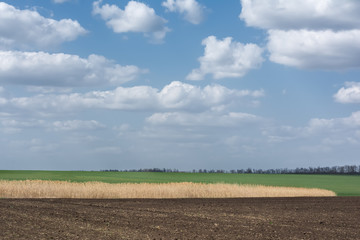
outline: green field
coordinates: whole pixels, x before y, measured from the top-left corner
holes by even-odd
[[[360,176],[328,175],[306,175],[284,174],[237,174],[215,173],[170,173],[136,172],[118,172],[74,171],[22,171],[0,170],[0,179],[7,180],[54,180],[80,182],[97,181],[111,183],[139,183],[143,182],[152,183],[185,182],[220,183],[251,184],[273,186],[280,186],[301,187],[326,189],[334,191],[339,196],[360,196]]]

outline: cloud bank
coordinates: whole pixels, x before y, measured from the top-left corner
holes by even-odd
[[[209,85],[202,88],[196,86],[175,81],[165,86],[160,90],[149,86],[139,86],[126,88],[120,87],[110,91],[94,91],[86,93],[56,94],[42,94],[29,97],[24,97],[5,99],[4,105],[17,108],[38,111],[72,111],[83,108],[92,108],[122,110],[159,110],[166,111],[173,110],[196,111],[204,111],[219,108],[221,109],[232,104],[237,105],[248,102],[245,98],[256,99],[264,96],[263,90],[257,90],[253,91],[247,90],[235,90],[229,89],[220,85]]]

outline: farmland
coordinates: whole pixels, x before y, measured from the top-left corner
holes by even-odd
[[[23,185],[20,181],[30,184],[40,182],[50,183],[50,190],[58,191],[51,183],[58,183],[68,189],[69,184],[76,186],[99,185],[104,192],[112,194],[104,186],[122,184],[130,184],[130,189],[134,184],[147,186],[147,182],[157,186],[165,183],[184,184],[184,182],[203,183],[210,185],[232,184],[298,187],[328,189],[335,192],[342,197],[237,198],[139,199],[116,199],[56,198],[45,199],[15,198],[0,198],[0,221],[4,223],[0,227],[0,239],[155,239],[356,239],[358,235],[359,209],[360,197],[347,197],[351,196],[360,196],[360,177],[339,175],[286,175],[199,173],[109,172],[60,171],[0,171],[0,182],[5,182],[9,186],[13,183]],[[42,189],[47,193],[52,194],[49,189]],[[73,192],[79,194],[78,188]]]
[[[360,203],[360,197],[340,197],[312,198],[252,198],[220,199],[99,199],[0,199],[0,239],[157,239],[300,239],[359,239]]]
[[[18,171],[0,170],[0,180],[45,180],[60,181],[83,182],[90,182],[92,181],[110,183],[158,183],[181,182],[208,183],[219,183],[246,184],[270,186],[298,187],[326,189],[333,191],[339,196],[360,196],[360,176],[330,175],[307,175],[285,174],[237,174],[215,173],[167,173],[145,172],[107,172],[85,171]]]

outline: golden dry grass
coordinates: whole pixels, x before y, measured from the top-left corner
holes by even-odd
[[[105,198],[103,199],[112,198],[227,198],[250,197],[291,197],[314,196],[337,196],[334,192],[328,190],[303,188],[283,187],[277,187],[253,185],[221,184],[209,184],[185,182],[181,183],[163,183],[159,184],[147,183],[128,183],[112,184],[100,182],[90,182],[80,183],[61,181],[28,180],[22,181],[10,181],[0,180],[0,198]]]
[[[40,180],[10,181],[0,180],[0,198],[226,198],[249,197],[294,197],[317,196],[337,196],[334,192],[327,190],[319,189],[284,187],[274,187],[253,185],[222,184],[218,183],[214,184],[194,183],[187,182],[179,183],[162,183],[158,184],[150,183],[124,183],[114,184],[99,182],[90,182],[80,183],[60,181],[44,181]]]

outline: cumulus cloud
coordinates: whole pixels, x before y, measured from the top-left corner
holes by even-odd
[[[186,20],[193,24],[200,24],[204,17],[204,11],[205,7],[200,4],[195,0],[168,0],[162,3],[162,4],[168,11],[173,12],[178,12],[184,16],[185,20]]]
[[[202,45],[205,45],[204,56],[199,58],[200,68],[194,69],[187,77],[188,80],[202,80],[208,74],[212,74],[214,79],[243,77],[249,70],[259,67],[263,61],[262,55],[263,49],[255,44],[243,44],[239,42],[233,41],[231,37],[224,38],[223,40],[219,40],[214,36],[209,36],[202,41]]]
[[[280,29],[284,30],[299,29],[305,29],[320,30],[331,29],[338,30],[359,28],[360,24],[360,2],[356,0],[339,1],[337,0],[319,0],[315,1],[311,0],[294,0],[290,1],[276,0],[269,0],[265,1],[259,0],[241,0],[242,8],[241,14],[239,15],[240,19],[244,20],[248,26],[257,27],[265,29]]]
[[[360,67],[360,30],[352,30],[335,32],[331,30],[318,31],[306,30],[292,30],[288,31],[276,30],[270,30],[269,33],[268,49],[271,53],[270,60],[277,63],[301,68],[312,69],[347,69]]]
[[[100,6],[102,0],[93,2],[93,15],[100,15],[102,19],[106,21],[107,26],[111,28],[114,32],[118,33],[133,32],[137,32],[144,33],[146,37],[151,37],[152,41],[157,42],[161,42],[166,35],[166,33],[171,30],[165,26],[167,21],[163,18],[157,15],[156,14],[154,9],[150,7],[143,3],[135,1],[129,1],[123,10],[115,5],[103,4],[105,5]]]
[[[126,88],[120,87],[110,91],[94,91],[82,94],[80,93],[62,94],[56,95],[51,94],[47,95],[42,94],[31,97],[24,97],[8,99],[6,104],[19,108],[24,109],[60,111],[72,110],[80,108],[95,108],[121,110],[175,110],[198,111],[205,111],[209,109],[220,108],[234,104],[238,105],[248,100],[243,98],[258,98],[264,95],[263,90],[257,90],[253,91],[247,90],[235,90],[226,88],[220,85],[209,85],[203,88],[175,81],[166,86],[161,90],[148,86],[139,86]]]
[[[122,66],[111,61],[101,56],[95,55],[91,55],[87,58],[80,58],[79,56],[60,53],[56,54],[51,54],[43,52],[29,52],[7,51],[0,51],[0,81],[13,84],[18,84],[40,86],[59,86],[63,87],[72,86],[84,86],[107,85],[118,85],[134,79],[140,74],[146,72],[146,70],[142,70],[135,66],[130,65]]]
[[[320,0],[315,2],[310,0],[298,0],[290,1],[272,0],[268,1],[252,0],[242,0],[242,11],[239,17],[246,22],[248,26],[258,27],[268,30],[268,43],[267,47],[270,53],[270,60],[277,63],[294,67],[308,69],[316,69],[339,70],[355,68],[360,68],[360,49],[359,45],[360,41],[360,2],[355,0],[344,1],[330,0]]]
[[[208,85],[202,88],[196,86],[175,81],[166,86],[157,94],[157,98],[162,108],[167,109],[179,109],[200,108],[216,106],[228,104],[241,98],[246,97],[258,98],[264,96],[264,90],[257,90],[253,91],[247,90],[237,90],[229,89],[223,86],[216,84],[212,85]]]
[[[347,82],[346,81],[345,86],[338,90],[338,91],[334,96],[335,101],[342,103],[360,103],[360,82]]]
[[[240,125],[238,124],[243,124],[257,122],[261,120],[261,118],[255,115],[246,113],[238,112],[221,113],[214,111],[208,111],[199,113],[175,112],[156,113],[147,118],[146,121],[151,124],[156,125],[172,125],[189,126],[193,126],[222,127],[235,127]]]
[[[85,34],[86,30],[76,21],[69,19],[63,19],[59,21],[41,16],[38,12],[31,10],[20,10],[10,5],[0,1],[0,49],[42,50],[52,48],[57,46],[64,42],[72,41],[81,35]]]

